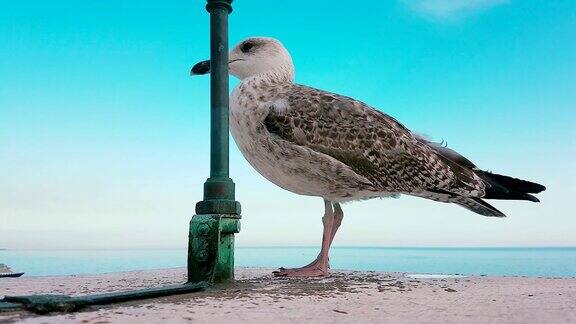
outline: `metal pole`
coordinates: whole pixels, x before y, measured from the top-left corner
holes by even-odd
[[[211,145],[210,176],[204,184],[204,199],[196,204],[196,214],[190,222],[188,259],[188,282],[219,282],[233,279],[234,259],[234,234],[240,231],[240,203],[235,200],[235,185],[229,177],[229,116],[228,33],[228,16],[232,9],[231,4],[232,0],[207,0],[206,8],[210,15],[210,24],[211,108],[211,131],[210,135]]]
[[[227,180],[229,175],[229,119],[228,115],[229,111],[229,98],[228,94],[229,90],[228,57],[228,15],[231,10],[230,4],[225,1],[208,1],[207,9],[210,13],[210,61],[212,69],[210,77],[211,85],[211,122],[212,126],[211,131],[211,178]]]
[[[235,185],[229,177],[229,104],[228,85],[229,81],[228,68],[228,15],[232,10],[231,4],[232,0],[208,0],[206,8],[210,13],[210,17],[211,81],[211,159],[210,178],[204,183],[204,200],[198,203],[196,207],[196,214],[240,214],[240,204],[235,201]]]

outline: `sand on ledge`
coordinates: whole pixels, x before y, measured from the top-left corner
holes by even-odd
[[[81,312],[70,314],[54,314],[50,316],[38,316],[23,312],[0,313],[0,322],[47,323],[160,323],[215,323],[299,323],[303,322],[324,323],[489,323],[576,323],[576,278],[475,277],[437,278],[426,276],[411,276],[401,273],[338,271],[328,278],[316,279],[273,278],[271,269],[237,268],[237,282],[197,293],[87,308]],[[126,290],[185,282],[185,268],[71,276],[0,278],[0,296],[46,293],[77,295]]]

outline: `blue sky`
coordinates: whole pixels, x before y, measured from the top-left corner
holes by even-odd
[[[344,205],[345,221],[334,244],[343,245],[424,246],[576,245],[576,220],[571,203],[576,193],[576,129],[576,2],[570,0],[548,1],[524,0],[402,0],[351,2],[322,1],[235,1],[230,21],[231,44],[249,36],[272,36],[282,41],[294,57],[297,82],[357,98],[393,116],[411,129],[447,143],[483,168],[540,182],[550,188],[540,196],[542,204],[495,201],[494,205],[509,215],[506,219],[485,219],[458,207],[407,197],[396,200],[375,200]],[[186,245],[187,226],[208,171],[208,77],[189,78],[188,71],[193,64],[208,57],[208,18],[203,1],[21,1],[3,1],[0,21],[0,248],[100,248],[177,247]],[[322,205],[320,198],[297,196],[274,186],[253,171],[232,143],[231,170],[243,208],[243,232],[237,236],[239,245],[317,245],[321,238]]]

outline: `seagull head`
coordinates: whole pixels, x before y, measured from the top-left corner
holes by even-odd
[[[294,74],[294,69],[291,56],[282,44],[276,39],[265,37],[251,37],[240,42],[232,49],[229,55],[229,73],[242,80],[246,78],[262,74],[267,74],[271,73],[278,77],[285,77],[292,81]],[[191,75],[200,75],[210,73],[210,60],[197,63],[191,70]]]

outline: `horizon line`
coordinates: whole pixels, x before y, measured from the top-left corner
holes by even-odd
[[[553,245],[531,246],[515,246],[511,245],[505,246],[389,246],[367,245],[336,245],[331,247],[334,249],[418,249],[501,249],[576,249],[576,246],[572,245]],[[164,250],[186,250],[188,247],[124,247],[120,248],[0,248],[0,252],[3,251],[127,251]],[[302,248],[309,248],[318,249],[321,247],[314,245],[248,245],[244,246],[236,246],[237,249],[262,248],[266,249],[283,248],[291,249]]]

